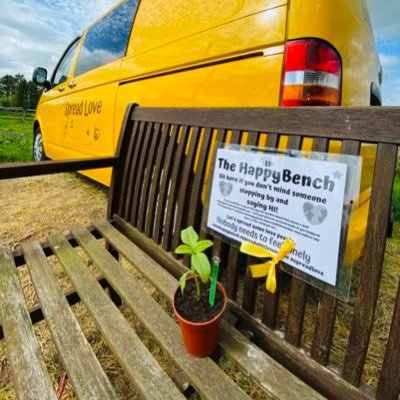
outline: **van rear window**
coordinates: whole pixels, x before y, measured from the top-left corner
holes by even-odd
[[[137,9],[139,0],[127,0],[118,7],[105,16],[89,29],[84,40],[78,59],[74,75],[77,76],[122,57],[125,53],[132,26],[133,19]]]

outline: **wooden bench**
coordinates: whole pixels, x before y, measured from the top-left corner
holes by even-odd
[[[117,394],[71,310],[71,305],[81,300],[107,344],[142,397],[148,399],[179,399],[188,395],[188,386],[173,381],[160,366],[118,308],[121,299],[182,372],[186,383],[205,399],[243,399],[251,397],[225,373],[212,358],[198,359],[187,354],[182,345],[177,324],[144,288],[135,275],[125,269],[119,261],[121,255],[166,298],[171,300],[178,278],[186,268],[173,254],[182,228],[192,225],[199,231],[203,211],[202,194],[204,180],[214,141],[258,145],[268,131],[266,146],[276,147],[281,134],[289,135],[288,148],[299,149],[304,137],[313,137],[313,150],[326,151],[331,139],[343,140],[341,153],[358,154],[362,142],[378,144],[365,249],[360,265],[361,273],[355,304],[351,307],[353,316],[343,365],[331,366],[329,360],[338,301],[327,294],[319,293],[311,349],[302,348],[302,332],[307,296],[307,283],[292,277],[283,333],[277,329],[278,307],[281,291],[273,295],[261,292],[261,319],[253,315],[260,300],[258,285],[245,274],[245,260],[236,247],[229,246],[216,238],[213,253],[223,256],[222,278],[231,300],[222,327],[219,352],[236,364],[265,393],[265,398],[298,399],[320,398],[349,399],[379,398],[396,400],[400,393],[400,293],[393,314],[393,320],[376,392],[360,385],[373,324],[381,276],[397,151],[400,140],[400,108],[194,109],[143,108],[131,106],[127,111],[116,157],[0,166],[0,179],[113,166],[113,175],[109,198],[107,218],[95,221],[91,227],[73,226],[70,235],[52,234],[46,243],[33,242],[22,245],[22,252],[13,252],[3,246],[0,250],[0,314],[2,329],[13,374],[15,392],[20,399],[57,399],[31,323],[44,319],[78,399],[117,398]],[[15,267],[27,264],[41,306],[39,310],[28,310]],[[66,295],[61,289],[48,261],[49,255],[55,255],[77,292]],[[87,268],[77,248],[81,248],[104,277],[99,282]],[[102,288],[109,286],[111,297]]]

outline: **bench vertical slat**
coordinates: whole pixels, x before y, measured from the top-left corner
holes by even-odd
[[[140,156],[135,173],[134,189],[130,218],[131,223],[136,226],[138,216],[138,212],[143,193],[142,194],[142,189],[145,172],[145,165],[148,161],[149,153],[149,148],[152,137],[154,133],[154,123],[148,123],[145,132],[142,145],[140,151]]]
[[[262,317],[262,322],[271,329],[275,329],[277,319],[279,302],[281,284],[282,276],[281,272],[278,268],[276,271],[276,278],[278,283],[277,288],[274,294],[273,294],[268,291],[264,290],[264,295]],[[279,136],[276,134],[269,133],[267,136],[266,147],[271,148],[277,148],[278,144]]]
[[[121,163],[125,160],[129,149],[133,146],[133,142],[135,139],[135,126],[137,126],[137,122],[132,119],[132,114],[135,108],[135,105],[129,105],[125,114],[121,130],[120,139],[116,150],[117,162],[117,167],[113,169],[108,205],[107,214],[108,218],[112,218],[115,213],[121,214],[123,208],[124,196],[126,184],[125,185],[126,174],[121,173],[124,169]],[[120,188],[120,190],[114,190],[114,188]]]
[[[336,316],[337,304],[337,300],[335,297],[321,291],[317,311],[317,318],[310,355],[316,361],[325,366],[328,364],[332,341],[332,338]]]
[[[11,367],[13,376],[14,384],[18,399],[23,400],[37,399],[52,400],[56,400],[57,398],[48,374],[46,368],[32,325],[29,313],[25,301],[18,277],[16,268],[11,251],[4,248],[0,248],[0,317],[6,342],[7,352]]]
[[[197,155],[198,156],[197,163],[195,171],[193,184],[190,197],[190,203],[188,213],[188,217],[187,226],[194,226],[197,231],[199,231],[200,220],[202,211],[201,196],[204,181],[206,166],[210,151],[211,143],[212,136],[213,132],[211,128],[205,128],[201,136],[200,150]]]
[[[285,340],[295,346],[299,346],[301,339],[302,329],[304,317],[307,295],[307,291],[308,285],[303,281],[297,278],[301,274],[297,271],[294,271],[292,278],[289,300],[289,306],[285,330]],[[289,136],[287,149],[300,149],[302,141],[302,136]]]
[[[56,278],[39,243],[35,241],[22,245],[25,258],[51,334],[75,391],[79,399],[85,399],[89,400],[95,398],[113,399],[117,398],[113,388],[85,337],[66,300],[64,294],[58,285]]]
[[[142,342],[130,325],[98,283],[97,279],[91,273],[65,238],[60,234],[54,234],[49,237],[50,245],[80,296],[84,304],[101,332],[103,337],[141,394],[142,398],[151,399],[182,399],[182,395]]]
[[[243,261],[244,255],[240,252],[238,247],[229,246],[228,255],[227,272],[226,291],[228,297],[233,300],[236,300],[237,296],[238,285],[240,269],[244,265]]]
[[[168,145],[169,139],[170,124],[163,124],[160,143],[158,147],[158,152],[154,168],[148,206],[145,228],[145,234],[151,238],[153,234],[154,224],[154,218],[157,205],[157,201],[160,178],[162,171],[162,164],[164,160],[165,156],[165,151]]]
[[[249,268],[247,268],[244,279],[243,297],[242,304],[243,309],[249,313],[253,314],[255,309],[257,296],[257,291],[260,283],[260,279],[254,279],[252,276]],[[246,266],[249,262],[245,262]]]
[[[212,257],[216,256],[220,258],[221,262],[221,267],[222,265],[225,270],[226,268],[225,267],[227,262],[228,254],[228,248],[227,244],[222,241],[219,237],[213,236],[212,239],[214,243],[213,247],[212,248]],[[215,144],[222,143],[224,142],[226,135],[226,130],[222,129],[217,129],[216,137],[215,140]],[[215,165],[215,159],[214,159],[211,165]],[[210,173],[210,180],[211,178],[211,171]],[[214,154],[216,155],[216,151]]]
[[[111,190],[111,193],[120,193],[119,203],[118,207],[116,211],[119,215],[123,215],[126,203],[127,194],[129,189],[128,184],[129,174],[128,172],[131,165],[132,159],[131,155],[138,139],[139,122],[134,120],[134,124],[132,129],[132,133],[129,138],[126,148],[123,149],[124,154],[123,158],[120,159],[120,163],[125,162],[119,166],[120,174],[121,178],[121,191],[119,192],[116,190]]]
[[[285,340],[294,346],[298,347],[301,342],[302,329],[304,318],[307,294],[308,284],[296,277],[297,273],[296,272],[292,278],[289,300],[289,307],[288,314],[286,322],[285,331]]]
[[[325,292],[321,292],[317,312],[317,317],[312,346],[311,348],[310,355],[316,361],[323,365],[327,365],[329,360],[329,356],[331,348],[337,307],[337,298]],[[351,141],[345,140],[342,144],[341,153],[344,154],[355,155],[359,153],[360,145],[359,141]],[[345,242],[339,247],[344,249],[347,237],[346,235],[340,240]],[[327,151],[327,142],[325,147],[321,141],[321,148],[318,150]]]
[[[376,398],[379,400],[397,400],[400,395],[400,318],[400,281],[399,283],[397,294],[397,298],[394,310],[390,332],[385,353],[385,355],[378,384]]]
[[[210,152],[213,135],[213,128],[201,128],[200,132],[199,147],[196,153],[195,169],[194,178],[191,183],[189,204],[187,212],[187,226],[193,226],[196,231],[200,232],[201,218],[203,210],[202,198],[201,198],[206,170],[207,161],[210,159]],[[183,263],[189,267],[190,259],[189,255],[184,255],[183,259]]]
[[[185,216],[187,215],[189,206],[189,195],[191,191],[189,189],[192,182],[196,151],[200,134],[200,127],[192,127],[189,132],[190,141],[189,142],[189,147],[183,167],[183,173],[180,180],[177,197],[177,208],[175,226],[174,234],[172,243],[172,247],[175,249],[180,243],[180,231],[185,228],[184,224],[186,223]]]
[[[171,173],[171,165],[174,154],[175,149],[177,145],[178,133],[181,126],[175,124],[171,126],[172,130],[164,161],[163,163],[162,174],[159,190],[158,197],[156,214],[154,231],[153,233],[153,237],[156,243],[161,243],[164,231],[164,214],[167,202],[170,179]]]
[[[216,161],[217,149],[217,143],[224,143],[224,134],[226,131],[219,129],[213,130],[211,141],[211,145],[208,158],[206,167],[208,170],[207,174],[206,179],[203,185],[203,190],[201,196],[203,207],[201,216],[200,220],[203,221],[207,218],[208,209],[205,205],[207,200],[208,190],[211,184],[213,178],[214,172],[214,166]],[[217,239],[212,235],[204,230],[200,229],[199,236],[201,240],[209,239],[214,241],[214,251],[216,240],[219,248],[223,245],[221,239]],[[210,250],[206,252],[207,255],[212,252]],[[219,252],[214,254],[220,254]]]
[[[187,144],[189,127],[184,125],[179,132],[179,142],[175,153],[173,158],[174,160],[174,164],[172,170],[170,185],[168,196],[168,201],[166,213],[166,218],[164,230],[163,243],[163,247],[167,252],[171,247],[171,239],[173,234],[175,210],[176,206],[177,188],[179,187],[180,179],[182,172],[182,168],[184,161],[183,157],[185,149]]]
[[[129,220],[131,214],[133,202],[134,192],[134,187],[136,179],[138,172],[138,166],[142,150],[143,144],[145,140],[145,136],[144,132],[148,129],[147,128],[148,123],[144,121],[140,121],[138,129],[136,132],[136,138],[134,148],[133,146],[132,152],[128,153],[127,168],[124,172],[127,176],[126,192],[124,196],[125,198],[125,203],[123,211],[123,215],[125,219]]]
[[[155,126],[154,131],[152,135],[150,149],[147,158],[143,186],[141,194],[141,201],[139,213],[138,224],[138,229],[143,231],[145,227],[146,218],[148,207],[148,203],[150,192],[150,188],[152,180],[152,175],[156,158],[156,151],[158,151],[158,146],[161,140],[160,136],[161,134],[161,124],[157,123]]]
[[[347,349],[342,374],[343,378],[357,387],[360,382],[368,347],[374,316],[382,270],[386,239],[392,192],[392,188],[397,158],[397,145],[385,144],[378,144],[373,182],[367,228],[364,253],[361,262],[361,269],[360,284],[358,290]]]
[[[250,269],[246,269],[243,294],[243,300],[242,305],[245,310],[250,313],[253,313],[255,308],[259,280],[253,279],[249,270]],[[260,135],[259,132],[249,132],[247,141],[246,145],[252,146],[256,146],[258,144]],[[249,257],[245,256],[243,258],[243,264],[247,266]]]
[[[228,254],[227,273],[226,292],[229,298],[235,300],[237,296],[237,290],[240,268],[242,264],[243,256],[240,252],[238,247],[234,246],[229,246]],[[235,144],[239,144],[241,140],[241,130],[232,130],[230,141],[230,143]]]

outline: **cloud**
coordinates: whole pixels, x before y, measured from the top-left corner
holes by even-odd
[[[27,79],[31,78],[34,67],[41,66],[51,71],[69,43],[82,32],[85,27],[116,3],[116,0],[87,0],[83,2],[76,0],[71,0],[67,2],[58,0],[2,0],[0,18],[0,30],[2,34],[2,45],[0,49],[0,75],[22,73]]]
[[[381,40],[400,39],[400,25],[398,21],[400,14],[400,0],[368,0],[367,2],[375,36],[378,41]]]
[[[400,25],[398,21],[400,14],[400,0],[385,0],[383,3],[382,0],[368,0],[368,6],[376,41],[383,70],[383,82],[382,89],[383,105],[400,105],[400,90],[399,92],[400,83],[399,79],[400,73]]]
[[[383,70],[383,83],[382,87],[383,101],[384,105],[400,105],[400,77],[400,55],[388,54],[382,54],[382,52],[379,56]]]
[[[382,67],[385,69],[392,69],[399,68],[400,66],[400,56],[396,55],[394,55],[380,54],[380,58]]]

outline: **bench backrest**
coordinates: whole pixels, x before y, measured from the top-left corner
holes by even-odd
[[[353,303],[343,304],[333,297],[323,292],[313,293],[316,305],[308,314],[307,324],[312,324],[310,339],[305,338],[303,326],[306,310],[308,285],[293,276],[289,290],[278,290],[274,295],[265,292],[261,298],[257,294],[257,282],[243,275],[246,260],[235,247],[229,246],[216,238],[213,251],[222,255],[225,285],[230,298],[237,301],[239,294],[242,299],[237,311],[241,318],[249,323],[256,342],[291,370],[323,393],[333,398],[363,398],[364,393],[359,389],[369,346],[379,291],[391,203],[392,189],[400,140],[400,108],[389,107],[341,108],[312,108],[196,109],[144,108],[131,106],[126,119],[118,150],[120,157],[113,179],[109,209],[110,219],[116,215],[150,238],[168,252],[172,252],[179,242],[180,230],[192,224],[199,232],[203,211],[203,186],[211,161],[214,142],[226,142],[277,147],[282,134],[288,136],[287,149],[300,149],[305,138],[313,138],[312,149],[316,151],[327,151],[331,140],[342,140],[341,152],[345,154],[359,154],[362,143],[376,144],[376,156],[364,250],[359,267],[360,272]],[[378,398],[396,399],[400,391],[400,348],[400,298],[398,293],[390,334],[387,342],[376,392]],[[330,353],[333,346],[341,346],[333,338],[338,306],[353,314],[345,339],[343,359],[335,358],[334,363],[342,370],[327,368],[331,364]],[[279,327],[285,335],[276,335],[271,331]],[[257,308],[261,322],[251,317]],[[280,301],[289,305],[287,309],[281,310]],[[300,349],[305,346],[309,349],[304,353]]]

